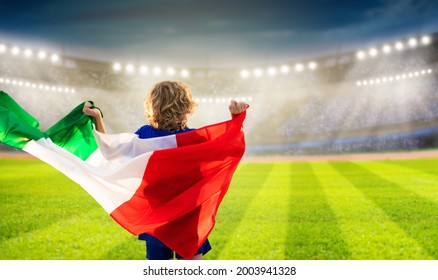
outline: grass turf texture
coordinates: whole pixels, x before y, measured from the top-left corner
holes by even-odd
[[[321,259],[438,259],[438,159],[419,159],[417,160],[269,163],[241,163],[218,213],[216,226],[209,238],[214,249],[206,255],[204,259],[302,259],[306,260]],[[144,242],[131,235],[115,223],[87,193],[53,168],[38,160],[10,159],[0,159],[0,259],[144,259]]]

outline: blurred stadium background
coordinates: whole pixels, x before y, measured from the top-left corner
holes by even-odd
[[[154,83],[163,80],[180,80],[189,85],[199,105],[197,112],[190,118],[189,126],[198,127],[229,119],[228,106],[230,98],[247,102],[251,105],[246,123],[247,155],[290,155],[371,152],[427,149],[438,147],[438,89],[437,85],[438,33],[422,34],[397,40],[364,45],[362,49],[348,51],[325,56],[273,64],[257,64],[231,68],[209,66],[203,67],[174,67],[167,65],[148,64],[144,61],[100,61],[69,56],[60,51],[16,44],[0,40],[0,89],[8,93],[22,106],[39,120],[44,131],[78,104],[86,100],[94,100],[104,113],[109,132],[132,132],[145,123],[143,104],[144,96]],[[8,147],[0,144],[0,151],[12,151]]]

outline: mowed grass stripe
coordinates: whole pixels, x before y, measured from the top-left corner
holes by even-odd
[[[409,168],[424,172],[435,176],[438,176],[438,159],[415,159],[411,160],[397,160],[385,161],[385,163],[391,164],[395,166],[400,166]]]
[[[431,173],[421,169],[414,169],[400,165],[394,164],[393,161],[375,161],[366,163],[357,162],[357,164],[378,174],[383,178],[407,190],[433,202],[438,204],[438,173],[431,175]],[[426,161],[423,165],[428,165],[430,161]]]
[[[210,242],[212,246],[212,250],[205,256],[205,259],[218,259],[233,233],[240,224],[248,209],[248,207],[263,185],[266,179],[268,178],[273,166],[273,163],[241,163],[235,173],[228,191],[221,204],[216,217],[216,225],[209,237]]]
[[[230,237],[228,242],[218,257],[220,259],[285,259],[285,238],[288,225],[287,221],[289,189],[289,164],[285,163],[279,163],[274,165],[266,180],[261,182],[255,182],[255,184],[260,184],[261,188],[251,202],[240,223]]]
[[[0,243],[0,259],[41,259],[45,260],[58,259],[104,259],[109,255],[104,252],[111,251],[119,243],[130,237],[134,245],[137,242],[133,236],[122,228],[102,209],[98,209],[88,213],[72,216],[71,218],[59,221],[47,227],[20,235],[14,238],[6,240]],[[138,251],[137,259],[144,259],[144,252]],[[121,255],[116,259],[125,259],[126,255]]]
[[[324,191],[316,177],[311,165],[308,163],[292,163],[289,166],[290,179],[289,177],[289,196],[282,199],[288,200],[289,209],[288,222],[288,226],[285,255],[286,259],[350,259],[350,253],[341,231],[338,226],[338,221],[330,208]]]
[[[0,159],[0,242],[16,236],[46,227],[60,220],[66,219],[72,216],[92,210],[100,206],[80,187],[52,167],[43,162],[35,160],[7,159]]]
[[[356,163],[348,162],[332,162],[331,165],[341,174],[357,188],[360,190],[377,205],[412,238],[416,240],[429,255],[434,258],[438,258],[438,205],[411,192],[385,179],[378,172],[386,172],[383,170],[373,170],[371,165],[365,168]]]
[[[423,251],[417,241],[411,238],[394,222],[388,217],[384,211],[377,206],[359,190],[327,163],[315,163],[314,166],[315,173],[325,192],[329,204],[335,215],[351,254],[351,259],[372,259],[376,260],[393,259],[426,259],[431,258],[427,253]]]

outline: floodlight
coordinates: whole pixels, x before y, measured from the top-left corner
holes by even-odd
[[[395,48],[399,51],[403,50],[404,48],[404,44],[401,42],[399,41],[395,43]]]
[[[156,67],[153,68],[153,73],[156,75],[160,75],[162,71],[161,68],[156,66]]]
[[[419,76],[419,72],[417,70],[414,74],[414,76]]]
[[[356,84],[358,86],[362,86],[362,82],[361,81],[357,81]]]
[[[356,53],[356,57],[360,60],[363,60],[366,56],[365,52],[363,51],[359,51]]]
[[[141,65],[139,69],[141,74],[143,74],[143,75],[148,73],[148,67],[144,65]]]
[[[32,85],[28,82],[26,82],[25,85],[25,87],[30,87]]]
[[[26,49],[24,52],[24,56],[28,58],[32,57],[33,55],[33,51],[30,49]]]
[[[11,50],[11,53],[14,55],[18,55],[21,51],[19,47],[14,46]]]
[[[410,38],[408,41],[409,46],[413,48],[414,48],[416,47],[418,43],[416,38]]]
[[[421,73],[423,75],[425,75],[426,74],[426,70],[422,70]]]
[[[0,83],[4,83],[4,78],[0,78]]]
[[[190,73],[189,72],[187,69],[183,69],[181,72],[181,76],[184,77],[188,77]]]
[[[24,83],[22,81],[18,81],[18,86],[23,86]]]
[[[7,51],[7,47],[3,44],[0,44],[0,54],[5,53]]]
[[[75,88],[71,89],[71,93],[75,93],[75,89],[73,89]]]
[[[386,83],[387,82],[387,78],[385,77],[383,77],[382,80],[383,83]]]
[[[268,75],[273,76],[276,74],[277,70],[275,67],[269,67],[267,71],[268,73]]]
[[[304,66],[301,64],[299,63],[295,65],[295,70],[298,72],[300,72],[304,70]]]
[[[56,54],[52,54],[50,58],[53,63],[55,63],[59,61],[59,56]]]
[[[378,50],[375,48],[371,48],[369,51],[369,55],[373,57],[377,56],[378,54]]]
[[[5,82],[6,84],[10,84],[10,80],[8,79],[6,79]]]
[[[241,69],[240,76],[243,78],[248,78],[249,76],[249,71],[245,69],[243,69],[242,71]]]
[[[119,72],[121,70],[122,66],[120,63],[117,62],[113,64],[113,69],[114,71]]]
[[[374,84],[374,80],[372,78],[369,82],[371,85]]]
[[[17,84],[17,81],[16,80],[12,80],[12,84],[15,85]]]
[[[365,80],[365,82],[364,80],[362,84],[365,86],[368,84],[368,81]]]
[[[317,64],[316,63],[312,61],[313,62],[309,62],[308,64],[308,68],[311,70],[315,70],[317,68]]]
[[[46,52],[41,50],[41,51],[38,52],[38,58],[42,60],[46,58],[47,54]]]
[[[425,35],[423,37],[422,35],[421,42],[423,45],[429,45],[431,42],[431,38],[429,36]]]
[[[431,74],[432,73],[432,69],[428,69],[427,72],[429,74]]]
[[[280,69],[281,72],[285,74],[289,72],[289,70],[290,70],[288,65],[282,65]]]
[[[384,45],[382,49],[382,50],[385,54],[389,54],[390,53],[392,49],[390,45]]]
[[[133,73],[135,70],[135,68],[133,64],[127,64],[125,68],[126,72],[129,73]]]
[[[31,87],[34,88],[36,88],[36,84],[34,83],[32,83]]]
[[[258,68],[255,68],[253,72],[255,77],[260,77],[264,74],[263,73],[262,69]]]
[[[173,76],[175,73],[175,69],[171,67],[170,66],[167,70],[167,74],[170,76]]]

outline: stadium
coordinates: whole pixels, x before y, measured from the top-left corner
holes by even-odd
[[[234,67],[196,66],[182,67],[118,60],[93,60],[69,55],[59,51],[28,46],[9,41],[0,41],[0,88],[40,122],[42,131],[47,129],[77,105],[86,100],[93,100],[104,113],[107,127],[110,133],[132,132],[145,123],[143,102],[146,92],[160,80],[181,80],[190,87],[198,106],[196,113],[190,118],[189,127],[201,127],[229,119],[228,104],[233,99],[246,102],[250,105],[245,123],[246,152],[218,214],[216,227],[210,236],[214,249],[205,259],[234,260],[271,260],[410,259],[415,260],[438,259],[438,162],[436,148],[438,144],[438,33],[421,34],[389,41],[371,42],[362,48],[321,56],[287,60],[280,63],[256,64]],[[0,259],[144,259],[144,244],[118,226],[81,188],[50,166],[0,143],[0,213]]]
[[[5,43],[0,45],[0,55],[2,55],[0,83],[4,91],[13,93],[18,102],[24,106],[42,108],[50,104],[50,110],[35,113],[43,125],[50,126],[64,113],[69,111],[70,106],[91,98],[110,116],[107,120],[110,132],[133,131],[144,122],[143,101],[146,92],[157,82],[164,79],[181,80],[189,85],[199,106],[199,111],[190,120],[195,128],[227,119],[226,107],[231,99],[241,100],[251,105],[251,113],[246,123],[247,155],[290,155],[412,150],[436,147],[436,92],[437,33],[424,35],[423,34],[354,51],[298,61],[288,61],[275,65],[256,65],[245,68],[178,68],[153,65],[88,60],[66,56],[58,53]],[[261,126],[266,133],[257,133]],[[127,124],[119,120],[127,120]]]

